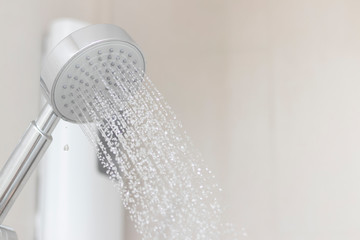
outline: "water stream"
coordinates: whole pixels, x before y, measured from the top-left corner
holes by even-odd
[[[124,206],[128,211],[136,229],[141,235],[144,240],[169,239],[191,240],[228,239],[239,239],[232,226],[223,222],[222,217],[222,209],[217,199],[220,188],[215,182],[213,174],[205,165],[201,156],[194,146],[171,108],[144,72],[137,69],[136,64],[128,55],[112,52],[107,56],[90,59],[92,66],[90,72],[80,72],[73,78],[80,79],[77,85],[72,87],[73,91],[69,96],[69,108],[72,113],[79,113],[78,119],[84,118],[92,124],[80,124],[83,130],[97,150],[98,159],[122,196]]]

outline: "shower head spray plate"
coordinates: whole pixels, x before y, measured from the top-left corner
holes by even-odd
[[[41,84],[56,113],[65,120],[72,122],[87,122],[91,118],[87,109],[94,99],[99,99],[99,94],[108,95],[109,88],[117,87],[121,81],[128,81],[132,79],[136,81],[138,74],[142,75],[145,69],[145,63],[144,58],[141,52],[129,35],[122,29],[114,25],[100,24],[86,27],[74,32],[60,42],[50,53],[45,60],[41,75]]]

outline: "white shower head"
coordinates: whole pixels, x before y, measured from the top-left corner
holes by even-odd
[[[135,43],[127,33],[119,27],[108,24],[98,24],[83,28],[72,33],[60,42],[49,54],[45,59],[41,73],[41,85],[49,102],[50,102],[56,114],[63,119],[72,122],[86,122],[89,117],[86,112],[82,110],[87,108],[84,101],[74,101],[79,89],[85,90],[88,89],[86,96],[88,103],[95,97],[96,93],[95,88],[99,90],[105,90],[115,84],[112,81],[114,78],[113,72],[122,68],[128,68],[123,73],[125,76],[131,74],[141,74],[145,68],[145,63],[143,55]]]

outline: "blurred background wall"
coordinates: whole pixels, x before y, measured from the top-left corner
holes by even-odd
[[[0,160],[4,163],[31,120],[37,117],[39,106],[39,78],[42,37],[51,20],[61,17],[71,17],[94,23],[104,22],[116,24],[125,28],[138,43],[145,54],[148,66],[148,73],[183,122],[185,127],[223,187],[223,201],[229,217],[237,229],[246,228],[250,239],[289,240],[305,239],[312,240],[359,239],[360,235],[360,173],[360,111],[358,105],[360,98],[360,18],[358,12],[360,2],[349,0],[302,0],[191,0],[155,0],[151,1],[93,0],[18,0],[8,1],[0,0],[0,20],[2,55],[0,61],[2,93],[0,97],[1,116],[0,121]],[[36,177],[32,176],[4,223],[15,228],[21,240],[33,239],[34,218],[36,197]]]

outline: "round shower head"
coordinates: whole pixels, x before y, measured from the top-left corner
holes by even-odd
[[[135,76],[143,73],[145,66],[144,58],[141,52],[129,35],[122,29],[116,26],[107,24],[98,24],[83,28],[72,33],[60,42],[49,54],[45,59],[41,73],[41,85],[45,92],[55,111],[58,116],[65,120],[73,122],[86,122],[90,118],[84,110],[87,104],[98,97],[98,91],[106,93],[113,87],[117,87],[116,81],[120,79],[131,79]],[[76,97],[78,97],[87,101],[76,101]]]

